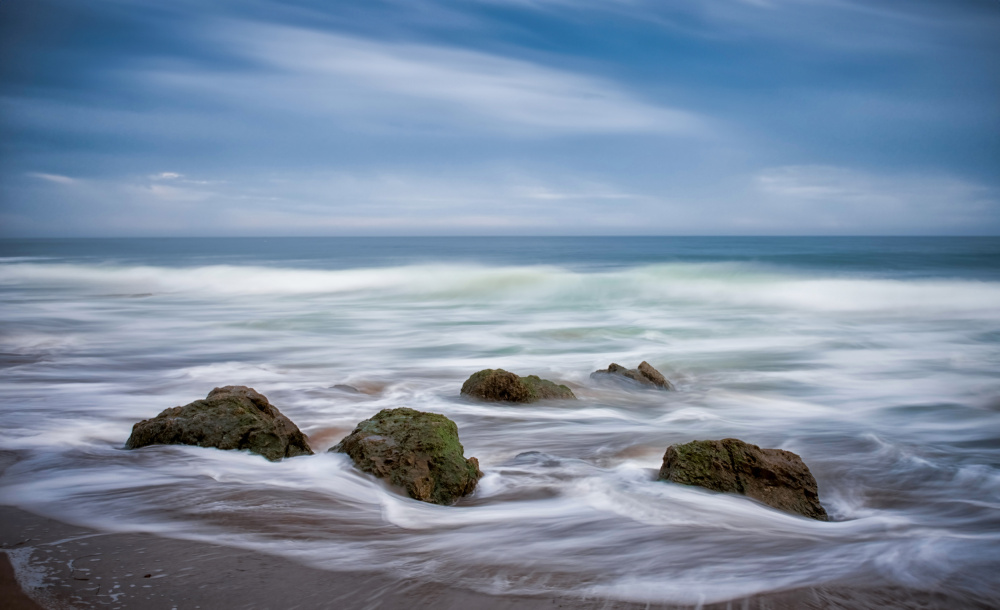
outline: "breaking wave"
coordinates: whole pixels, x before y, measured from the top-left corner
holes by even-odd
[[[761,592],[878,576],[910,588],[970,590],[975,599],[1000,599],[992,577],[1000,566],[1000,381],[1000,282],[988,280],[825,275],[744,263],[670,263],[586,271],[551,265],[504,266],[436,264],[332,270],[230,265],[178,267],[8,260],[0,263],[3,446],[27,456],[4,475],[0,501],[109,531],[140,531],[246,547],[335,570],[381,570],[499,593],[560,593],[642,601],[711,602]],[[451,508],[417,503],[352,468],[346,456],[324,453],[272,464],[257,456],[188,447],[121,448],[133,423],[227,384],[253,385],[299,425],[321,452],[379,409],[401,406],[442,413],[458,422],[467,455],[477,455],[486,474],[475,494]],[[822,501],[835,520],[826,524],[783,514],[748,499],[657,482],[654,476],[665,448],[672,443],[731,436],[800,453],[818,479]],[[466,402],[457,393],[467,375],[487,366],[540,375],[570,384],[580,401],[509,406]],[[679,388],[668,395],[590,381],[588,372],[614,361],[633,366],[645,358]],[[333,387],[346,382],[362,391],[354,394]]]

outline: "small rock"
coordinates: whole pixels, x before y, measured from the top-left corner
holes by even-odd
[[[501,369],[485,369],[473,374],[463,385],[461,394],[489,401],[528,403],[546,399],[575,399],[573,392],[566,385],[558,385],[551,381],[542,379],[535,375],[521,377]]]
[[[231,450],[248,450],[261,455],[271,461],[313,453],[301,431],[262,395],[251,388],[243,386],[227,386],[213,389],[205,399],[195,401],[185,406],[166,409],[154,418],[135,423],[125,448],[133,449],[156,444],[180,444]]]
[[[357,394],[363,393],[358,389],[352,386],[345,384],[337,384],[333,386],[332,385],[332,389],[338,390],[343,392]]]
[[[616,363],[611,363],[607,369],[600,370],[596,371],[591,374],[592,378],[608,375],[614,375],[630,379],[642,385],[659,388],[665,390],[673,390],[674,386],[658,371],[644,360],[637,369],[628,369]]]
[[[827,520],[827,515],[819,500],[816,481],[800,457],[792,452],[776,449],[766,449],[731,438],[715,441],[697,441],[668,447],[657,479],[682,484],[693,485],[720,492],[742,494],[775,508],[823,521]]]
[[[354,431],[328,451],[348,454],[358,468],[405,489],[409,496],[418,500],[444,505],[451,504],[473,491],[481,475],[476,457],[465,459],[456,424],[443,415],[422,412],[407,408],[384,409],[373,417],[358,424]]]

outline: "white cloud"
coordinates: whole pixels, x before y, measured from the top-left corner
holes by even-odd
[[[72,184],[76,182],[76,180],[66,176],[54,174],[37,172],[31,172],[27,174],[30,177],[36,178],[54,183],[63,184]]]
[[[205,201],[211,199],[214,194],[210,191],[180,187],[168,186],[160,184],[153,184],[146,187],[146,191],[154,197],[160,200],[176,202],[192,202]]]
[[[769,219],[775,226],[790,225],[862,233],[886,231],[890,233],[907,232],[944,233],[996,226],[1000,202],[995,192],[985,186],[945,174],[883,174],[836,166],[805,165],[771,168],[758,173],[753,180],[763,205],[755,216]]]
[[[239,187],[238,191],[244,200],[257,197],[263,207],[282,210],[286,218],[293,214],[305,223],[331,215],[341,217],[352,215],[379,219],[376,224],[405,225],[410,218],[419,226],[434,225],[451,226],[457,217],[508,218],[497,226],[528,223],[583,224],[598,222],[603,215],[628,216],[630,207],[645,205],[646,201],[642,196],[626,193],[612,185],[572,175],[549,175],[544,178],[522,171],[494,169],[480,169],[440,175],[426,175],[409,171],[330,172],[279,176]],[[611,213],[606,207],[610,198],[620,208]],[[280,197],[264,196],[280,192]],[[578,213],[584,211],[587,218],[581,218]]]
[[[196,89],[216,100],[229,98],[243,107],[258,104],[286,113],[340,119],[343,123],[422,127],[463,126],[484,130],[533,135],[576,133],[651,133],[696,134],[706,131],[706,121],[692,113],[642,100],[613,81],[482,52],[433,45],[393,43],[291,27],[238,23],[212,29],[213,40],[226,40],[229,50],[266,66],[265,70],[219,72],[176,68],[151,71],[153,81],[172,89]]]
[[[788,41],[800,45],[802,49],[826,49],[844,53],[869,55],[882,52],[900,53],[953,51],[958,40],[943,38],[937,34],[948,29],[992,35],[1000,23],[997,12],[986,3],[937,2],[933,0],[911,0],[907,2],[882,2],[867,0],[482,0],[478,2],[549,12],[555,15],[578,14],[584,12],[601,13],[661,26],[668,30],[713,39],[741,40],[750,37],[762,37],[772,41]]]
[[[623,192],[605,191],[599,188],[595,191],[591,192],[587,191],[569,192],[555,190],[542,186],[526,187],[519,193],[524,197],[530,199],[559,201],[560,200],[634,200],[643,199],[644,197],[637,195]]]
[[[175,180],[182,177],[182,174],[177,173],[173,172],[161,172],[163,173],[156,174],[150,177],[153,180]]]
[[[70,191],[49,180],[24,181],[22,190],[10,197],[36,210],[41,204],[54,211],[43,224],[33,225],[30,218],[5,217],[8,232],[78,235],[211,235],[492,234],[691,234],[995,234],[1000,223],[1000,198],[993,189],[952,176],[927,174],[886,174],[834,166],[798,165],[765,169],[744,179],[708,182],[700,193],[681,196],[673,185],[617,185],[586,174],[490,167],[434,173],[412,169],[309,172],[185,177],[165,182],[155,179],[159,175],[112,179],[77,179]]]
[[[284,173],[225,179],[159,181],[158,175],[113,179],[81,179],[71,198],[58,197],[59,222],[43,228],[52,233],[72,235],[339,235],[362,234],[558,234],[601,233],[641,226],[641,219],[647,215],[650,201],[594,179],[567,175],[543,178],[521,171],[493,168],[436,176],[410,170],[390,171]],[[46,196],[37,190],[24,196]],[[42,230],[21,224],[23,230]]]

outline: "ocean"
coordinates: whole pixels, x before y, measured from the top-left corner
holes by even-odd
[[[933,592],[961,604],[1000,605],[1000,302],[1000,238],[678,238],[668,237],[484,238],[309,238],[1,240],[0,248],[0,447],[23,457],[0,478],[0,503],[103,531],[140,532],[251,549],[337,572],[378,571],[495,594],[562,595],[639,602],[702,603],[832,583]],[[467,456],[476,456],[485,475],[474,494],[451,507],[419,503],[354,468],[346,456],[324,451],[377,411],[401,406],[443,414],[457,423]],[[263,394],[306,433],[318,455],[272,463],[254,454],[181,446],[123,449],[133,424],[226,385],[249,385]],[[822,523],[774,510],[747,498],[655,481],[665,449],[672,444],[729,437],[798,453],[812,471],[831,521]],[[465,378],[483,368],[500,368],[568,384],[580,400],[516,405],[472,402],[458,394]],[[633,368],[646,359],[677,386],[668,393],[597,382],[589,374],[614,362]]]

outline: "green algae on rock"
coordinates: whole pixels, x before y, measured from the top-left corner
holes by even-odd
[[[313,454],[302,432],[261,394],[246,386],[227,386],[213,389],[206,398],[183,406],[166,409],[154,418],[136,423],[125,446],[130,450],[156,444],[180,444],[231,450],[248,450],[273,461],[288,457]]]
[[[475,373],[462,385],[461,394],[489,401],[528,403],[548,399],[577,399],[569,387],[532,375],[521,377],[502,369],[485,369]]]
[[[348,454],[358,468],[405,489],[409,496],[419,500],[448,506],[473,491],[482,475],[476,457],[465,459],[456,424],[444,415],[422,412],[407,408],[384,409],[371,418],[359,423],[354,431],[328,451]]]
[[[614,375],[630,379],[642,385],[656,387],[665,390],[673,390],[674,386],[657,370],[644,360],[636,369],[628,369],[616,363],[611,363],[607,369],[600,370],[596,371],[591,374],[592,378],[608,375]]]
[[[698,486],[715,491],[745,495],[777,509],[800,514],[818,520],[827,520],[827,515],[819,500],[817,484],[811,473],[799,456],[792,452],[776,449],[766,449],[731,438],[715,441],[695,441],[680,445],[671,445],[666,451],[657,479],[676,483]]]

